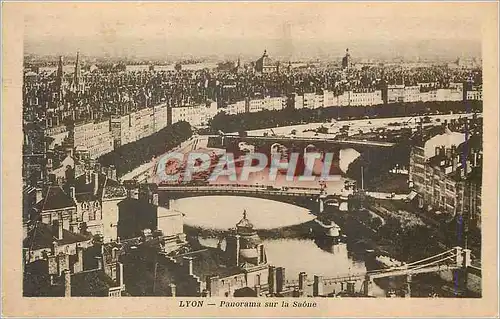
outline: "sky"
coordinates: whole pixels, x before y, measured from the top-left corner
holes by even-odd
[[[359,56],[386,55],[417,55],[436,54],[462,55],[479,54],[481,46],[481,8],[480,4],[452,3],[434,5],[427,3],[401,4],[378,3],[374,4],[349,3],[199,3],[98,3],[36,3],[25,6],[25,53],[44,54],[68,54],[79,50],[83,55],[152,57],[169,56],[244,55],[252,56],[261,54],[265,48],[273,55],[292,57],[341,55],[347,46]],[[284,31],[284,25],[289,25],[289,33]]]

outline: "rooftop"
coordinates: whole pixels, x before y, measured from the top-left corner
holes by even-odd
[[[227,267],[226,264],[227,261],[225,257],[224,252],[218,249],[214,248],[209,248],[197,251],[196,251],[181,255],[175,257],[178,263],[183,264],[187,262],[184,257],[193,257],[193,271],[194,275],[198,276],[203,283],[206,280],[207,276],[213,275],[217,275],[220,277],[225,277],[240,273],[241,269],[237,267]]]
[[[103,198],[106,199],[119,198],[128,196],[127,195],[127,191],[124,186],[120,185],[120,183],[119,182],[108,178],[105,185]]]
[[[40,211],[45,211],[61,209],[73,207],[77,207],[75,201],[67,194],[63,190],[60,186],[49,186],[48,190],[44,198],[39,202],[35,206],[36,209]]]
[[[29,232],[27,237],[23,241],[23,248],[29,248],[32,250],[47,249],[52,247],[52,243],[55,241],[60,245],[72,244],[73,243],[84,242],[90,240],[90,238],[83,235],[71,232],[67,230],[63,229],[63,239],[59,240],[54,236],[55,232],[53,226],[40,222],[38,222]]]
[[[106,183],[107,177],[106,175],[97,172],[98,176],[98,180],[97,191],[98,192],[94,193],[94,186],[95,182],[91,173],[89,183],[87,183],[87,178],[86,173],[76,178],[75,183],[75,194],[77,201],[81,202],[87,200],[97,200],[103,198],[104,188]]]

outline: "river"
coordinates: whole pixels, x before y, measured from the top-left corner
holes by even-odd
[[[297,225],[305,225],[316,218],[309,210],[293,205],[270,200],[235,196],[205,196],[201,197],[179,199],[171,201],[171,207],[185,214],[185,224],[192,227],[213,230],[225,231],[235,227],[236,223],[241,219],[243,210],[247,211],[247,217],[257,230],[279,229]],[[366,267],[364,261],[354,257],[346,243],[339,243],[319,246],[312,238],[284,238],[268,239],[264,238],[263,242],[266,250],[266,254],[270,265],[285,267],[287,280],[297,280],[299,272],[306,272],[309,279],[316,275],[330,277],[366,272]],[[212,247],[217,247],[218,239],[199,235],[199,240],[202,245]],[[384,296],[384,291],[375,285],[374,294],[378,296]],[[225,250],[225,241],[221,241],[221,248]]]

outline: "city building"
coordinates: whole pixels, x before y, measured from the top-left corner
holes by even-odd
[[[110,120],[103,120],[105,121],[95,122],[92,121],[75,125],[73,135],[74,148],[82,147],[87,149],[91,158],[95,159],[114,150],[113,136],[110,127]]]
[[[226,238],[227,244],[225,249],[208,247],[167,258],[162,261],[168,266],[168,271],[172,278],[172,285],[174,289],[171,295],[186,296],[232,297],[241,295],[248,296],[260,296],[264,288],[267,292],[270,286],[273,290],[277,283],[284,287],[284,277],[285,273],[282,267],[276,276],[276,271],[272,272],[277,278],[269,277],[270,269],[275,269],[267,264],[267,259],[263,245],[253,226],[246,217],[246,212],[243,217],[238,223],[233,233]]]
[[[414,146],[411,152],[409,177],[414,189],[420,196],[419,203],[421,207],[425,205],[429,210],[434,210],[440,213],[447,213],[455,216],[469,214],[473,226],[481,228],[482,150],[481,136],[475,136],[465,143],[463,134],[459,133],[455,134],[449,131],[444,134],[431,138],[422,146]]]
[[[44,135],[49,139],[48,146],[47,144],[48,149],[54,149],[56,145],[62,145],[65,140],[69,137],[69,131],[66,125],[58,125],[56,126],[47,126],[44,131]]]
[[[118,261],[120,244],[106,245],[96,242],[83,244],[79,241],[74,250],[68,249],[68,245],[59,246],[55,240],[51,251],[44,253],[43,258],[24,265],[24,287],[23,292],[24,296],[53,297],[120,297],[125,291],[123,264]]]
[[[58,225],[62,225],[63,229],[71,230],[70,225],[72,223],[76,220],[77,209],[77,205],[73,197],[66,194],[60,186],[49,186],[41,200],[35,204],[32,210],[29,214],[29,219],[34,222],[39,221],[44,224],[53,225],[56,220]]]
[[[127,190],[127,197],[117,203],[119,217],[117,228],[118,236],[122,239],[136,238],[144,235],[144,230],[161,233],[162,237],[175,242],[178,240],[184,241],[182,213],[159,205],[159,198],[158,194],[155,190],[155,185],[144,185],[139,191],[137,199],[133,197],[134,190],[131,189]]]
[[[389,85],[387,88],[387,103],[393,103],[404,102],[405,96],[405,86],[403,85]]]
[[[383,104],[382,96],[382,92],[379,90],[369,91],[371,90],[365,90],[361,91],[357,91],[349,92],[349,105],[354,106],[367,106]]]
[[[228,260],[227,267],[233,267],[232,273],[227,273],[221,272],[205,277],[206,283],[206,288],[209,296],[216,297],[233,296],[242,289],[252,289],[255,296],[260,295],[261,287],[268,285],[269,277],[269,267],[264,247],[253,225],[247,218],[246,212],[244,212],[243,217],[236,225],[235,233],[226,238],[226,247],[225,254]]]
[[[238,101],[238,102],[228,105],[224,111],[226,114],[231,115],[242,114],[246,112],[246,101]]]
[[[131,118],[131,132],[135,135],[133,139],[135,140],[139,140],[145,137],[152,135],[155,131],[154,124],[155,122],[153,113],[155,108],[147,107],[135,112],[130,114]]]
[[[278,63],[272,60],[268,55],[266,50],[265,50],[261,58],[258,59],[255,63],[255,70],[257,73],[266,74],[277,73],[279,68]]]
[[[24,225],[27,237],[23,239],[23,256],[25,265],[42,259],[58,262],[65,262],[64,264],[67,269],[73,269],[73,267],[79,267],[82,265],[74,264],[81,261],[81,256],[78,258],[79,250],[91,246],[91,238],[83,235],[71,232],[63,228],[63,223],[58,220],[54,220],[51,225],[39,220]],[[61,252],[64,256],[60,257]],[[58,260],[64,258],[67,260]]]
[[[337,103],[338,99],[337,98],[332,91],[324,90],[323,93],[323,99],[324,107],[330,107],[339,105]]]
[[[304,93],[303,96],[303,108],[313,109],[317,107],[318,105],[314,102],[316,102],[316,94],[314,93]]]
[[[421,100],[420,95],[420,87],[418,86],[406,86],[404,87],[403,100],[405,102],[417,102]],[[398,96],[398,100],[399,102],[399,98]]]
[[[135,141],[135,134],[132,130],[131,125],[131,114],[120,116],[113,116],[110,121],[111,131],[113,139],[114,148],[117,148],[121,146]]]
[[[172,108],[172,124],[181,121],[185,121],[189,123],[193,126],[200,126],[206,124],[206,119],[212,115],[207,117],[207,111],[209,114],[213,114],[213,106],[212,102],[208,108],[204,105],[189,106],[175,107]]]
[[[483,100],[482,90],[482,86],[472,86],[472,89],[466,91],[466,100]]]

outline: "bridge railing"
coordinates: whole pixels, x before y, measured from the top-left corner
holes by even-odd
[[[218,184],[200,185],[196,185],[190,186],[192,185],[170,184],[163,184],[159,187],[187,187],[191,188],[195,187],[202,188],[215,188],[219,187],[242,188],[260,188],[268,190],[298,190],[315,191],[319,191],[323,189],[319,187],[308,187],[286,186],[278,187],[271,185],[266,185],[254,184],[250,185],[246,184]]]

